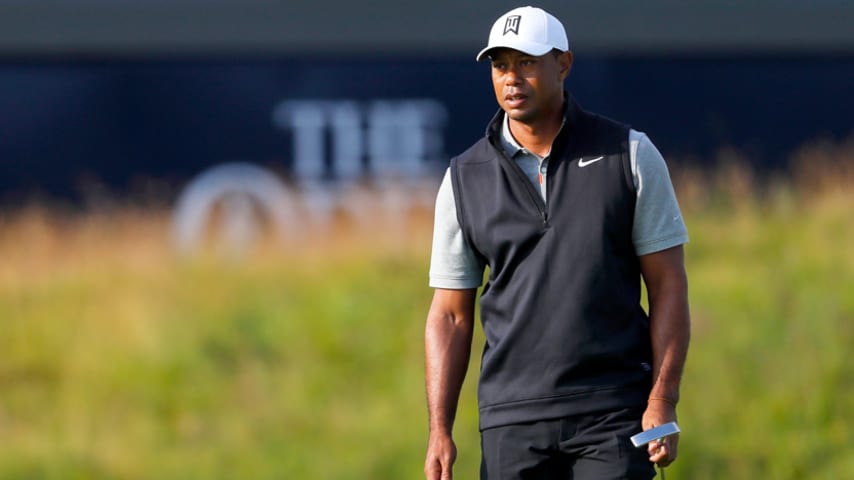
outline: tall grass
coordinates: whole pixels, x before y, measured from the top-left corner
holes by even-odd
[[[189,259],[176,255],[169,241],[169,217],[163,212],[127,209],[69,217],[36,207],[0,216],[0,479],[176,479],[197,478],[420,479],[426,435],[423,383],[423,322],[432,293],[426,285],[431,231],[430,212],[416,211],[403,230],[379,222],[366,229],[351,221],[287,246],[265,243],[240,261],[220,258],[214,250]],[[669,479],[854,478],[854,368],[850,352],[854,346],[854,179],[850,151],[821,144],[803,150],[796,177],[763,178],[733,163],[713,172],[687,169],[673,172],[692,240],[686,248],[694,331],[680,407],[681,453]],[[480,454],[474,393],[478,355],[474,355],[461,402],[455,436],[460,450],[456,478],[476,479]],[[483,342],[478,331],[475,352]],[[811,176],[820,165],[825,174]]]

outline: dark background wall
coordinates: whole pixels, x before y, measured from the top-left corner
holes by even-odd
[[[274,111],[281,102],[297,100],[353,102],[364,112],[375,102],[429,99],[443,106],[447,114],[441,125],[441,163],[477,138],[495,108],[486,65],[473,62],[493,20],[515,2],[425,2],[416,4],[329,2],[158,0],[0,0],[0,201],[11,202],[32,192],[73,199],[93,180],[126,192],[141,178],[161,179],[177,186],[209,166],[240,159],[288,172],[295,158],[295,132],[275,123]],[[723,145],[743,150],[755,167],[785,168],[791,150],[815,138],[843,139],[852,133],[854,58],[854,3],[838,1],[798,2],[615,2],[539,2],[565,21],[577,62],[567,86],[584,106],[628,122],[649,134],[669,159],[692,157],[708,163]]]
[[[331,0],[0,0],[0,52],[45,54],[75,52],[130,54],[233,53],[250,54],[385,53],[458,55],[470,51],[482,42],[493,20],[510,8],[531,3],[501,0],[438,0],[411,2],[388,0],[361,2]],[[739,53],[771,50],[788,53],[815,52],[850,52],[854,45],[854,5],[848,0],[614,0],[545,0],[534,2],[562,19],[577,50],[587,53]]]

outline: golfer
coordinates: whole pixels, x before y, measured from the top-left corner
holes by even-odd
[[[539,8],[525,7],[506,12],[493,24],[487,45],[476,57],[491,62],[491,78],[499,109],[487,126],[485,136],[452,161],[437,195],[430,280],[435,291],[425,327],[426,379],[430,427],[425,473],[428,480],[450,480],[457,451],[451,435],[460,392],[470,356],[477,288],[482,285],[486,266],[489,274],[478,301],[485,338],[478,389],[482,458],[481,479],[647,479],[655,476],[654,463],[665,467],[676,459],[678,435],[636,450],[628,440],[632,435],[676,419],[680,382],[689,342],[689,314],[683,248],[688,236],[663,158],[645,134],[626,125],[584,110],[563,87],[574,61],[562,22]],[[648,290],[649,313],[641,307],[641,280]]]

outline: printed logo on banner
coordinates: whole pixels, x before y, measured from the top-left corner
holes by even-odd
[[[173,226],[176,246],[183,252],[192,253],[203,246],[209,228],[220,237],[226,253],[239,259],[254,246],[265,224],[274,226],[276,237],[298,239],[311,228],[328,229],[334,222],[337,215],[344,211],[365,223],[375,221],[378,213],[387,215],[390,229],[403,235],[407,232],[406,213],[413,206],[431,210],[435,202],[436,178],[447,165],[443,132],[449,114],[442,101],[428,98],[362,100],[286,99],[276,105],[272,113],[273,124],[291,137],[292,161],[289,171],[291,177],[302,184],[299,189],[293,189],[272,171],[251,163],[239,162],[217,165],[202,172],[184,188],[177,203]],[[211,219],[219,214],[217,223]]]
[[[365,102],[354,99],[331,100],[319,99],[284,100],[275,107],[272,117],[275,126],[291,135],[293,148],[291,174],[302,180],[332,179],[341,180],[354,180],[367,175],[375,177],[423,177],[431,168],[445,160],[443,133],[445,123],[449,115],[444,103],[433,99],[411,98],[390,100],[380,99]]]

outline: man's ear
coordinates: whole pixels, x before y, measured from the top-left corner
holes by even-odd
[[[561,81],[565,80],[570,74],[573,62],[573,56],[571,51],[567,51],[561,53],[558,57],[560,77]]]

